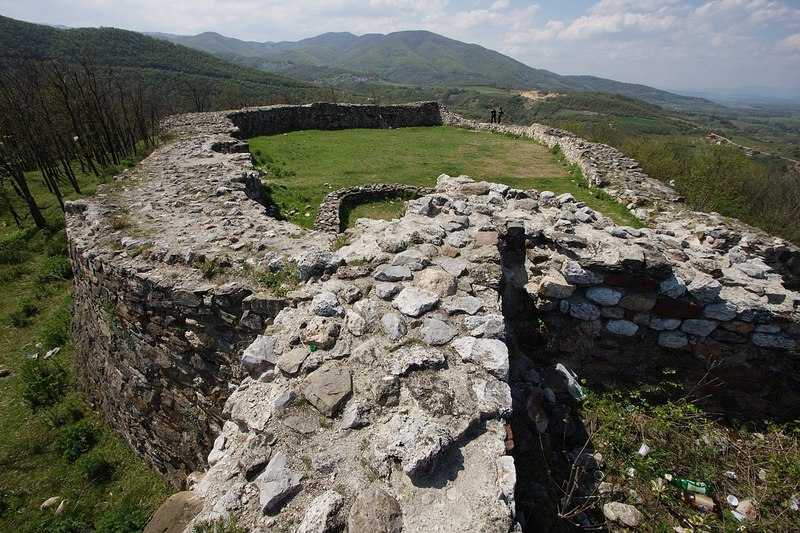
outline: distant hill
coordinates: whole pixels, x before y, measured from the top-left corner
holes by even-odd
[[[0,68],[13,68],[27,61],[42,61],[60,59],[70,62],[88,60],[102,72],[112,67],[117,75],[147,83],[159,88],[171,109],[178,111],[201,107],[240,107],[248,105],[303,102],[320,99],[321,90],[306,82],[234,64],[207,53],[130,31],[108,28],[59,29],[49,26],[28,23],[0,16]]]
[[[204,33],[196,36],[156,35],[160,38],[209,52],[225,59],[261,69],[315,82],[350,76],[374,77],[395,84],[426,86],[486,86],[525,90],[596,92],[610,92],[644,100],[650,103],[676,110],[708,110],[718,106],[704,99],[680,95],[641,85],[588,76],[564,76],[545,70],[530,67],[507,56],[475,44],[468,44],[427,31],[402,31],[386,35],[372,34],[357,36],[350,33],[329,33],[295,42],[247,42],[213,33]]]

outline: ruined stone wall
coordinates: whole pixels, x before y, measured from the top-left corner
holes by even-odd
[[[709,377],[721,386],[710,391],[716,404],[729,410],[790,416],[800,406],[798,350],[800,295],[785,287],[764,251],[783,245],[744,225],[671,207],[675,195],[666,190],[663,210],[653,210],[650,229],[623,228],[569,196],[440,175],[436,191],[408,203],[405,217],[394,221],[360,221],[348,234],[351,244],[332,253],[328,234],[265,217],[251,160],[238,136],[335,124],[337,113],[348,127],[423,124],[439,120],[435,103],[408,107],[282,106],[237,112],[195,114],[172,118],[165,124],[174,139],[88,200],[67,204],[67,230],[75,277],[73,329],[83,387],[110,423],[166,478],[178,486],[190,470],[206,469],[202,459],[214,441],[207,472],[190,476],[205,499],[199,520],[237,513],[246,528],[314,530],[315,517],[322,515],[332,528],[358,530],[380,497],[382,517],[411,531],[507,530],[513,527],[515,470],[503,421],[512,408],[512,381],[521,386],[513,401],[527,401],[526,391],[541,386],[536,373],[509,364],[508,350],[519,347],[541,366],[563,361],[591,382],[613,389],[635,381],[658,381],[665,373],[690,386]],[[595,165],[610,189],[641,195],[655,185],[623,156],[556,135],[566,155]],[[532,136],[540,127],[496,130]],[[650,203],[633,209],[646,218]],[[556,420],[557,406],[541,404]],[[282,297],[270,297],[265,283]]]
[[[667,231],[683,231],[687,229],[695,233],[698,240],[708,247],[725,252],[736,246],[741,246],[750,249],[778,272],[786,276],[796,286],[800,277],[800,248],[794,245],[734,219],[724,218],[718,215],[693,211],[685,207],[683,198],[673,189],[644,173],[637,162],[608,145],[586,141],[567,131],[539,124],[525,126],[506,124],[489,124],[467,119],[443,109],[442,115],[444,124],[497,132],[533,139],[551,148],[559,146],[567,162],[578,165],[591,187],[601,187],[605,192],[625,206],[637,217],[649,226]]]
[[[331,130],[361,128],[390,128],[416,126],[432,126],[441,125],[442,121],[438,104],[433,101],[415,104],[374,106],[368,105],[317,103],[300,106],[275,106],[268,108],[255,108],[232,112],[228,116],[239,129],[240,134],[243,138],[302,130]]]
[[[232,113],[206,113],[171,117],[163,125],[166,134],[176,138],[152,154],[137,169],[123,173],[90,200],[68,203],[67,228],[76,283],[73,300],[73,339],[81,353],[77,363],[82,388],[106,419],[155,470],[176,487],[184,484],[187,473],[203,468],[205,457],[222,424],[221,408],[230,393],[229,384],[242,378],[241,352],[285,305],[284,299],[271,296],[257,278],[272,269],[279,270],[293,256],[299,276],[306,280],[332,269],[326,234],[307,234],[304,229],[266,217],[259,177],[251,165],[247,143],[236,138],[243,130],[250,134],[283,131],[287,128],[380,127],[435,124],[440,121],[436,105],[388,106],[344,106],[317,104],[306,106],[261,108]]]
[[[72,335],[80,354],[76,359],[82,388],[103,416],[154,469],[173,485],[181,487],[187,474],[202,467],[214,436],[222,422],[222,406],[228,394],[228,383],[241,377],[238,355],[286,303],[282,300],[230,283],[219,286],[206,283],[190,283],[155,271],[144,272],[95,254],[74,238],[69,244],[75,280],[72,305]],[[83,217],[85,204],[74,202],[69,207],[73,223]]]
[[[341,229],[340,211],[344,208],[366,202],[400,196],[408,198],[415,198],[434,191],[430,188],[394,184],[374,184],[337,190],[326,195],[319,207],[317,216],[314,225],[314,229],[329,233],[339,233]]]

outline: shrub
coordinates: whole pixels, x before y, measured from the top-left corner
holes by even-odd
[[[87,420],[81,420],[63,429],[57,439],[54,445],[55,451],[64,457],[67,461],[72,462],[76,461],[80,456],[92,449],[97,442],[97,436],[95,428]]]
[[[146,508],[133,505],[125,504],[120,507],[106,510],[99,518],[97,522],[97,533],[137,533],[143,530],[151,515]]]
[[[78,458],[75,464],[76,468],[83,478],[94,483],[104,483],[110,480],[114,469],[113,465],[100,453],[96,451],[91,451]]]
[[[70,260],[66,257],[62,256],[52,256],[44,260],[41,264],[39,270],[39,279],[43,282],[58,280],[66,280],[72,278],[72,269]]]
[[[69,396],[49,409],[44,415],[47,422],[50,426],[56,429],[72,424],[81,420],[84,416],[84,412],[81,403],[80,397],[75,394]]]
[[[45,346],[50,348],[63,345],[69,340],[70,324],[70,316],[68,306],[63,312],[55,313],[44,325],[42,331],[42,341]]]
[[[54,405],[61,400],[69,386],[69,380],[67,372],[57,363],[53,361],[36,359],[27,361],[22,366],[20,374],[23,384],[22,396],[34,410],[43,407]]]
[[[27,260],[30,256],[30,252],[27,247],[27,243],[21,234],[17,233],[9,237],[0,240],[0,264],[18,264]]]
[[[33,301],[27,298],[23,298],[18,304],[14,311],[10,315],[11,322],[16,328],[27,327],[30,323],[30,318],[39,312],[39,308]]]

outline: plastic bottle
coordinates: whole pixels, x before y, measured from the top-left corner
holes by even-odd
[[[707,484],[702,482],[698,482],[670,474],[664,474],[664,479],[674,486],[681,489],[690,491],[696,494],[711,494],[711,487]]]
[[[682,490],[677,493],[678,498],[685,502],[698,511],[706,513],[713,512],[717,512],[719,508],[714,500],[707,495],[699,494],[686,490]]]

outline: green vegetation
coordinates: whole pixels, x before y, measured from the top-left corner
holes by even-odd
[[[245,106],[307,102],[320,99],[332,91],[313,87],[307,83],[230,63],[205,53],[133,32],[111,28],[84,28],[64,30],[0,17],[0,63],[17,66],[27,61],[40,61],[61,60],[75,64],[87,62],[96,66],[99,71],[113,70],[114,75],[121,85],[141,86],[144,92],[157,91],[160,101],[159,116],[177,112],[240,108]]]
[[[127,447],[117,435],[102,423],[76,390],[70,371],[75,350],[68,340],[71,270],[67,269],[66,243],[61,212],[47,212],[47,226],[40,231],[35,228],[13,229],[13,221],[7,212],[2,212],[3,228],[0,232],[0,294],[6,304],[0,312],[0,367],[8,369],[12,374],[0,379],[0,430],[4,436],[0,449],[0,531],[47,531],[82,532],[86,526],[94,526],[97,531],[118,532],[139,531],[170,491]],[[53,495],[67,501],[61,514],[55,515],[56,506],[40,511],[40,505]],[[60,349],[48,358],[44,355],[54,348]]]
[[[649,394],[643,391],[604,393],[588,390],[587,398],[580,407],[580,419],[592,422],[587,425],[588,438],[584,451],[602,453],[602,469],[606,482],[613,484],[615,493],[626,495],[627,503],[634,504],[647,516],[642,531],[671,531],[676,525],[693,526],[695,531],[737,531],[742,524],[730,513],[733,509],[724,500],[731,493],[740,500],[755,500],[758,518],[746,526],[748,531],[800,531],[800,514],[789,507],[800,491],[800,436],[796,425],[788,427],[767,424],[759,428],[737,423],[721,423],[699,409],[685,397],[658,403],[647,399]],[[719,513],[702,514],[674,498],[675,488],[665,484],[663,477],[666,472],[711,484],[714,497],[723,510]],[[597,493],[587,500],[569,495],[556,507],[562,518],[574,522],[578,513],[599,509],[607,496]],[[591,475],[593,468],[576,466],[553,490],[561,496],[568,495],[575,481],[585,472]],[[550,459],[544,453],[539,464],[546,472],[550,467]],[[640,454],[642,443],[649,447],[649,453]],[[670,388],[669,376],[665,375],[664,388]]]
[[[293,262],[289,262],[274,271],[268,271],[261,276],[260,281],[265,286],[278,297],[283,297],[289,292],[295,289],[300,283],[300,276],[298,270],[297,264]]]
[[[568,167],[546,148],[532,141],[508,136],[448,127],[418,127],[380,130],[302,131],[282,135],[258,137],[248,140],[256,162],[262,164],[266,174],[265,186],[269,197],[280,209],[283,216],[299,225],[312,227],[317,208],[326,194],[332,190],[372,183],[398,183],[429,187],[435,186],[436,178],[443,173],[455,176],[467,173],[474,179],[504,183],[519,189],[551,190],[558,193],[568,192],[619,222],[630,225],[637,224],[636,219],[621,206],[600,191],[588,188],[577,169]],[[379,211],[390,217],[397,216],[389,199]],[[348,220],[355,220],[351,213]]]

